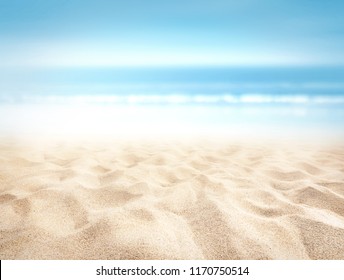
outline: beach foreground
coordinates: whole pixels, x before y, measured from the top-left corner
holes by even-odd
[[[294,145],[246,143],[226,141],[219,143],[204,141],[193,142],[189,141],[150,141],[94,143],[63,143],[37,144],[3,140],[0,147],[0,259],[344,259],[344,147],[338,145],[315,147],[304,144]]]

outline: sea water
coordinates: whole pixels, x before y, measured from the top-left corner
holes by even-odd
[[[309,129],[344,134],[344,67],[136,67],[108,68],[87,68],[61,68],[7,69],[1,72],[0,85],[0,129],[15,127],[21,129],[43,123],[53,131],[68,127],[72,131],[84,129],[95,130],[103,126],[104,130],[121,128],[167,130],[182,128],[187,132],[193,129],[207,131],[215,128],[222,131],[249,130],[255,128],[260,132],[264,127],[267,134],[271,129],[283,131],[288,128]]]

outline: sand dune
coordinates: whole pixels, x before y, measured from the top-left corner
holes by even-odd
[[[344,259],[344,147],[318,148],[299,145],[259,145],[224,142],[214,144],[209,142],[118,142],[93,144],[61,143],[46,145],[32,145],[2,140],[0,147],[0,259]]]

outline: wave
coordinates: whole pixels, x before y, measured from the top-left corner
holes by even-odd
[[[46,95],[48,96],[34,95],[8,96],[4,95],[0,96],[0,103],[34,103],[63,104],[118,104],[122,105],[139,104],[157,104],[166,105],[191,104],[212,105],[216,104],[220,105],[231,104],[307,104],[344,104],[344,96],[341,95],[331,96],[320,95],[314,96],[304,94],[300,95],[278,95],[256,94],[245,94],[241,95],[225,94],[197,95],[178,94],[162,95],[156,95],[131,94],[127,95],[71,95],[67,96],[59,95]]]

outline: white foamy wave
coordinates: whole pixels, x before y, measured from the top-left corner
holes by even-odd
[[[179,105],[183,104],[196,105],[208,105],[245,104],[344,104],[344,96],[324,96],[326,95],[311,96],[306,94],[294,95],[270,95],[253,93],[240,95],[228,94],[206,94],[193,95],[187,94],[149,95],[135,94],[127,95],[68,95],[70,96],[54,95],[43,96],[39,95],[24,95],[18,96],[0,95],[0,103],[13,103],[66,104],[98,104],[143,105],[147,104],[162,105]]]

